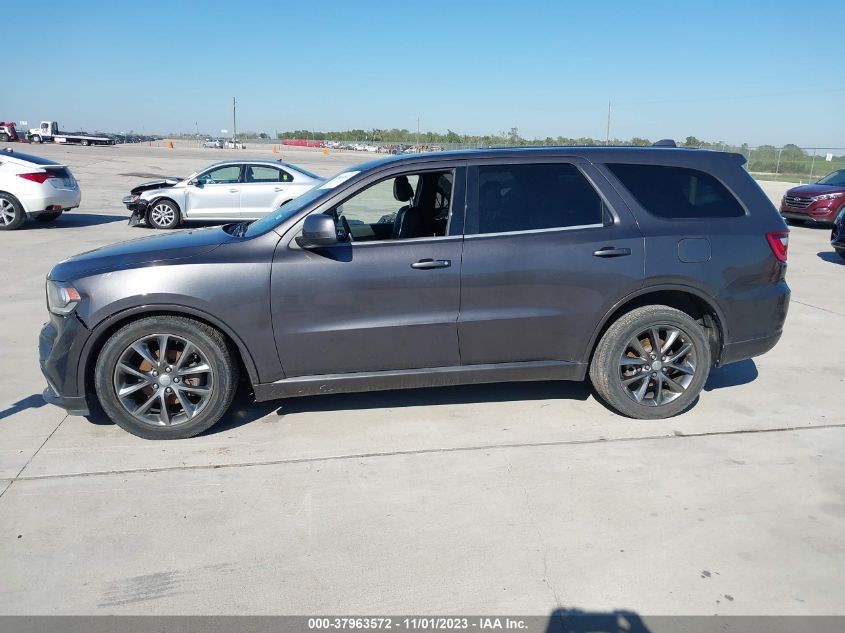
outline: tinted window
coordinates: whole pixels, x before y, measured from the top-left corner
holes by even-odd
[[[608,164],[607,166],[623,184],[642,207],[655,216],[666,218],[694,218],[737,217],[745,214],[744,210],[732,193],[714,177],[704,172],[687,168],[655,165],[623,164]]]
[[[603,220],[603,202],[590,183],[574,165],[565,163],[548,164],[500,165],[479,167],[479,233],[507,232],[601,224]]]

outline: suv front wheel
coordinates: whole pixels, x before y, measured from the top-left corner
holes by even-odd
[[[679,414],[692,405],[706,382],[711,366],[711,351],[704,328],[688,314],[667,306],[658,305],[638,308],[622,316],[609,327],[598,344],[590,368],[590,376],[595,390],[610,407],[628,417],[640,419],[661,419]]]
[[[115,332],[107,341],[100,352],[95,370],[95,387],[102,408],[112,421],[130,433],[148,439],[180,439],[197,435],[217,422],[231,404],[237,384],[238,364],[230,347],[221,333],[205,324],[182,317],[162,315],[148,317],[132,322]]]

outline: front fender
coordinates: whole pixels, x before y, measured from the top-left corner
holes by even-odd
[[[246,344],[236,332],[225,322],[205,311],[179,304],[151,303],[122,310],[104,319],[91,328],[91,333],[86,340],[80,353],[77,370],[77,393],[86,394],[85,382],[92,368],[91,363],[95,362],[100,349],[111,334],[126,322],[149,315],[165,313],[190,317],[203,321],[223,332],[236,346],[253,385],[260,382],[254,358]]]

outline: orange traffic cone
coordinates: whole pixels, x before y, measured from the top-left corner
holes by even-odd
[[[170,150],[174,149],[174,146],[172,141],[167,143],[167,148]]]
[[[275,145],[273,145],[272,148],[272,152],[275,153],[279,153],[279,150],[277,146]]]
[[[325,156],[328,156],[329,154],[328,150],[327,148],[323,148],[322,154]]]

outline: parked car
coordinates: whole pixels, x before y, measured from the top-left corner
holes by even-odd
[[[59,217],[63,212],[79,206],[81,199],[81,193],[77,182],[67,166],[41,157],[22,153],[6,148],[0,152],[0,230],[13,230],[19,228],[28,216],[38,221],[49,222]]]
[[[208,148],[223,148],[223,141],[220,139],[214,139],[208,138],[203,142],[203,147]]]
[[[837,215],[834,224],[831,234],[831,244],[836,252],[841,258],[845,259],[845,205],[842,205]]]
[[[795,221],[809,221],[822,224],[833,224],[834,220],[841,209],[845,209],[845,169],[840,169],[829,174],[815,183],[796,187],[789,189],[784,196],[781,203],[781,213],[785,219]]]
[[[154,228],[172,229],[189,220],[234,221],[259,218],[323,182],[322,178],[300,167],[280,161],[260,160],[228,161],[216,163],[184,179],[174,177],[146,182],[133,188],[122,201],[132,213],[130,225],[145,221]]]
[[[53,267],[46,282],[50,319],[40,338],[41,367],[48,383],[45,400],[82,414],[95,396],[108,416],[127,431],[146,438],[186,438],[209,428],[228,410],[240,375],[251,383],[257,400],[331,393],[521,380],[583,380],[588,374],[602,400],[624,416],[648,419],[677,415],[695,403],[712,367],[763,354],[779,341],[791,294],[785,280],[788,234],[784,220],[742,166],[741,155],[688,149],[575,147],[562,149],[507,149],[389,157],[345,171],[260,220],[131,241],[73,257]]]

